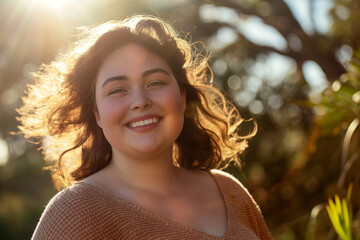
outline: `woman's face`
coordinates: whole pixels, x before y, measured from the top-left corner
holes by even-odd
[[[101,127],[105,136],[112,147],[113,156],[121,155],[134,156],[154,154],[158,154],[167,151],[171,151],[173,143],[179,135],[182,129],[184,119],[183,114],[186,105],[185,94],[181,92],[174,76],[168,64],[161,58],[151,52],[141,45],[136,43],[129,43],[115,51],[107,57],[100,67],[96,81],[96,102],[98,110],[95,114],[99,127]]]

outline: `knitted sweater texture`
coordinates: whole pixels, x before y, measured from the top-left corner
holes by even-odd
[[[52,239],[62,239],[70,240],[75,239],[84,240],[97,239],[101,240],[120,239],[132,240],[137,239],[153,239],[170,240],[181,239],[185,240],[190,239],[209,239],[213,240],[227,239],[248,240],[263,239],[267,240],[272,238],[266,226],[259,209],[254,201],[242,184],[230,175],[218,170],[211,170],[210,173],[216,181],[223,198],[226,209],[227,219],[227,230],[224,236],[220,237],[215,236],[204,233],[163,217],[102,190],[92,185],[81,182],[61,191],[50,201],[42,215],[32,238],[33,240]]]

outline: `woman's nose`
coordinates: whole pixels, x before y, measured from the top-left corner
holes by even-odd
[[[133,110],[141,110],[149,108],[152,104],[152,102],[146,94],[147,93],[143,90],[138,90],[133,92],[133,97],[132,101],[130,105],[130,109]]]

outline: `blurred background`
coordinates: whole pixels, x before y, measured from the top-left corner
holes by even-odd
[[[185,35],[190,32],[192,41],[202,41],[213,54],[210,63],[213,68],[216,86],[223,90],[237,105],[244,118],[255,118],[259,126],[258,134],[250,142],[250,146],[243,156],[244,165],[241,171],[233,167],[226,169],[240,179],[253,195],[261,208],[266,221],[275,239],[293,240],[302,239],[338,239],[325,209],[328,199],[338,193],[343,198],[350,183],[354,183],[350,211],[353,215],[352,228],[354,239],[360,239],[360,153],[360,129],[359,125],[360,109],[360,2],[356,0],[218,0],[214,1],[194,0],[26,0],[0,0],[0,239],[29,239],[46,204],[56,191],[52,184],[49,172],[42,170],[45,165],[36,145],[26,142],[22,135],[9,134],[17,131],[16,108],[21,105],[21,99],[27,84],[32,81],[29,73],[36,70],[40,63],[51,61],[57,53],[64,50],[79,26],[99,24],[112,19],[122,19],[135,13],[159,16],[170,23]],[[244,124],[242,131],[247,134],[252,126]]]

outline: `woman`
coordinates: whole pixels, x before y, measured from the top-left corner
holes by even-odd
[[[208,58],[196,54],[192,45],[177,36],[171,26],[154,17],[135,16],[123,21],[113,21],[86,30],[68,52],[49,64],[41,66],[34,76],[35,82],[29,88],[23,107],[19,109],[22,132],[28,137],[38,138],[42,141],[45,158],[51,161],[57,160],[52,166],[54,182],[58,188],[68,187],[59,192],[48,204],[34,232],[33,239],[272,239],[256,204],[245,188],[236,179],[225,173],[214,169],[226,166],[231,160],[240,163],[239,155],[247,146],[246,139],[252,136],[238,136],[237,131],[242,120],[236,108],[217,90],[210,85],[212,78],[207,62]]]

